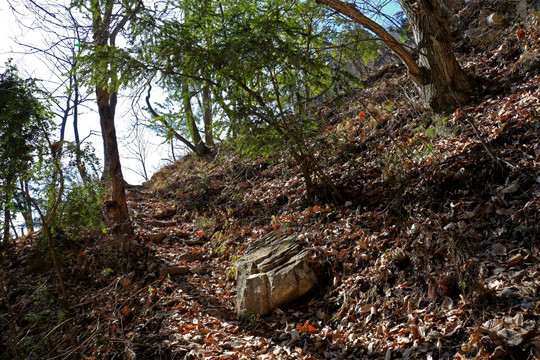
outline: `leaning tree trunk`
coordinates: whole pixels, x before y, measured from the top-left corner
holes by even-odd
[[[417,84],[422,97],[433,110],[444,112],[453,111],[462,104],[467,103],[470,98],[470,92],[474,87],[473,81],[467,76],[458,63],[454,54],[453,44],[450,30],[447,19],[443,14],[437,0],[398,0],[412,26],[415,41],[420,50],[418,62],[419,66],[425,69],[422,81]]]
[[[124,253],[129,253],[130,238],[133,234],[133,229],[131,225],[127,205],[125,189],[119,154],[114,121],[114,116],[117,100],[117,95],[113,91],[112,95],[98,85],[97,90],[97,97],[103,140],[104,138],[106,156],[109,160],[109,165],[108,170],[111,182],[111,200],[107,202],[107,212],[111,226],[112,234],[119,243],[120,250]]]
[[[426,105],[438,112],[446,112],[451,111],[469,100],[469,93],[474,87],[474,83],[461,69],[455,57],[448,23],[439,6],[437,0],[398,0],[413,28],[415,38],[421,53],[417,62],[410,52],[400,43],[383,27],[364,15],[355,5],[338,0],[316,0],[316,2],[323,4],[350,18],[374,33],[403,61],[407,68],[410,76],[420,90],[421,96]]]

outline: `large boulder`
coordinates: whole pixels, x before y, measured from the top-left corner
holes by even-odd
[[[241,317],[256,314],[264,315],[270,312],[273,308],[292,302],[309,291],[316,283],[317,277],[308,263],[308,254],[305,250],[301,250],[298,244],[298,239],[294,236],[281,236],[276,233],[272,233],[263,237],[248,249],[247,253],[238,260],[236,264],[237,293],[236,306],[236,312]]]

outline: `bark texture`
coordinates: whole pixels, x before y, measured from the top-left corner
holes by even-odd
[[[203,114],[205,133],[205,140],[206,144],[209,148],[213,148],[215,146],[213,136],[213,128],[212,115],[211,98],[210,85],[206,82],[202,90]]]
[[[96,84],[96,92],[104,149],[105,167],[104,174],[109,176],[111,181],[111,198],[106,204],[108,218],[116,245],[123,254],[129,255],[133,229],[130,221],[126,198],[124,182],[121,165],[115,127],[115,113],[117,102],[117,94],[116,90],[118,83],[117,74],[112,63],[109,67],[95,70],[106,73],[107,88],[102,84]],[[98,0],[93,0],[93,43],[98,47],[115,46],[115,40],[118,33],[137,10],[140,4],[133,10],[126,8],[126,13],[117,23],[113,25],[113,14],[114,0],[106,0],[102,5]]]
[[[187,81],[184,81],[182,85],[182,95],[184,103],[184,109],[188,127],[192,137],[195,149],[195,153],[199,156],[203,156],[211,153],[211,151],[206,145],[203,141],[197,126],[193,112],[191,104],[191,96],[189,88]]]
[[[111,94],[102,88],[98,86],[96,91],[103,139],[105,146],[105,153],[109,160],[108,166],[111,183],[111,200],[107,202],[107,211],[112,232],[115,237],[119,239],[122,252],[127,252],[129,247],[129,237],[133,235],[133,230],[130,222],[125,191],[124,181],[121,166],[114,120],[117,97],[116,93]]]
[[[413,28],[415,40],[419,48],[420,54],[418,61],[389,33],[381,26],[365,16],[354,5],[338,0],[316,0],[317,2],[325,5],[348,17],[373,32],[403,61],[407,68],[411,79],[415,82],[426,105],[438,112],[449,112],[469,101],[469,93],[474,87],[474,83],[459,66],[454,54],[451,35],[447,19],[443,14],[437,0],[398,0]]]
[[[413,32],[416,43],[420,50],[418,62],[419,66],[425,69],[424,74],[425,79],[418,86],[422,96],[433,110],[445,112],[452,111],[461,105],[468,102],[470,98],[470,92],[474,87],[473,82],[461,68],[455,57],[450,29],[447,20],[436,0],[422,0],[418,1],[406,0],[398,0],[411,24],[413,24]]]

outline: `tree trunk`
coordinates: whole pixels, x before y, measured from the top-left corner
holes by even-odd
[[[304,182],[306,190],[306,199],[309,204],[313,204],[315,199],[314,196],[315,191],[315,187],[312,180],[312,172],[306,162],[306,158],[298,154],[293,152],[292,155],[295,160],[300,167],[302,174],[304,178]]]
[[[126,198],[125,189],[118,148],[114,119],[117,97],[116,92],[111,94],[102,88],[98,86],[96,91],[103,139],[105,146],[105,153],[109,161],[108,171],[110,175],[111,183],[111,200],[106,203],[107,211],[111,225],[112,234],[119,243],[120,249],[123,253],[129,253],[130,237],[133,236],[133,229],[130,222]]]
[[[9,241],[11,236],[10,235],[10,229],[11,213],[9,208],[7,205],[7,201],[4,207],[4,209],[3,237],[3,241],[6,245]]]
[[[164,117],[159,115],[153,108],[152,103],[151,105],[150,99],[152,87],[153,86],[149,85],[148,92],[145,100],[148,107],[148,110],[155,119],[159,119],[161,123],[167,130],[171,134],[185,145],[192,151],[195,152],[195,147],[192,143],[177,132],[167,121]],[[171,137],[171,148],[173,151],[173,160],[174,158],[174,150],[173,143]]]
[[[182,85],[182,95],[184,103],[184,109],[188,127],[191,133],[193,141],[195,148],[195,153],[199,156],[203,156],[211,153],[210,149],[206,145],[203,141],[197,126],[193,112],[191,104],[191,96],[187,82],[188,81],[184,81]]]
[[[423,81],[417,85],[422,97],[433,110],[444,112],[452,111],[461,105],[467,103],[470,99],[470,92],[474,87],[473,81],[463,71],[455,58],[449,24],[436,0],[422,0],[418,1],[408,0],[398,0],[411,24],[413,24],[413,32],[415,40],[420,49],[418,64],[425,69]]]
[[[203,116],[205,132],[205,141],[207,147],[212,148],[215,146],[213,138],[213,134],[212,111],[211,100],[210,85],[205,82],[202,92]]]
[[[171,153],[173,161],[174,163],[176,160],[174,145],[174,140],[172,137],[170,141],[171,149]]]
[[[131,238],[134,234],[130,220],[127,205],[124,181],[121,166],[115,127],[114,121],[117,102],[117,94],[116,90],[105,89],[99,82],[96,86],[96,92],[104,150],[104,178],[110,178],[111,184],[110,200],[106,202],[107,214],[115,244],[120,252],[129,257],[130,253]],[[91,1],[93,19],[92,26],[94,45],[98,47],[115,46],[116,37],[130,19],[138,10],[143,2],[138,2],[135,9],[130,9],[129,2],[121,2],[126,6],[124,15],[114,14],[115,0],[106,0],[102,2],[97,0]],[[96,70],[107,74],[106,82],[108,87],[115,88],[119,83],[117,71],[113,59],[109,64]],[[115,16],[119,20],[113,25]]]
[[[106,140],[104,136],[102,136],[103,146],[103,170],[101,178],[102,181],[107,181],[111,178],[110,167],[111,167],[109,155],[106,148],[107,147],[106,142]],[[100,124],[101,125],[101,129],[102,135],[106,130],[103,126],[102,121]]]
[[[26,224],[27,232],[34,232],[34,222],[33,218],[32,205],[30,201],[24,196],[21,199],[21,213]],[[30,193],[28,183],[27,181],[20,180],[19,183],[22,190],[27,193]]]
[[[74,92],[73,118],[74,137],[76,147],[75,154],[77,163],[77,167],[82,181],[84,185],[87,185],[89,181],[85,166],[82,162],[81,155],[81,146],[78,128],[78,114],[79,96],[78,85],[75,85]]]
[[[411,78],[419,88],[421,96],[426,105],[438,112],[448,112],[469,101],[469,93],[474,87],[474,83],[461,69],[455,57],[453,49],[449,26],[436,0],[398,0],[413,28],[415,39],[422,53],[417,63],[411,53],[381,26],[362,14],[353,4],[349,4],[339,0],[315,0],[329,7],[350,18],[374,33],[404,62]]]

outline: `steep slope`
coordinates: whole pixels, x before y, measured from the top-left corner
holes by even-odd
[[[398,70],[386,72],[369,87],[319,105],[311,111],[327,123],[317,140],[328,144],[320,163],[346,196],[344,203],[332,203],[322,188],[315,204],[306,202],[300,170],[279,153],[264,159],[245,159],[222,146],[212,159],[199,159],[191,154],[159,171],[148,185],[129,187],[129,204],[137,235],[135,268],[123,275],[107,267],[106,237],[88,237],[85,242],[61,247],[73,310],[72,318],[62,313],[54,299],[54,276],[33,243],[21,241],[18,250],[4,261],[2,304],[3,349],[10,345],[11,334],[25,334],[17,344],[35,357],[50,358],[71,356],[70,344],[60,331],[70,319],[80,340],[79,352],[83,358],[178,359],[364,359],[451,359],[534,359],[540,357],[540,228],[540,75],[538,67],[538,28],[525,24],[491,33],[490,43],[468,37],[457,44],[464,52],[460,62],[483,83],[474,102],[443,118],[417,106],[406,75]],[[296,234],[301,245],[309,251],[321,279],[320,286],[295,303],[273,311],[270,315],[239,321],[234,314],[235,285],[234,264],[249,244],[268,232]]]

